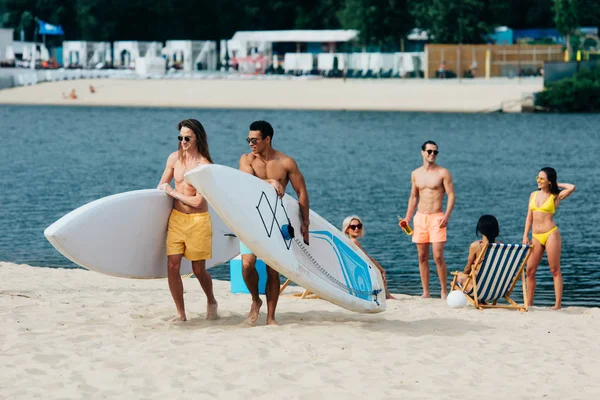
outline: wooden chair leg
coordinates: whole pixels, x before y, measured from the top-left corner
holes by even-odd
[[[291,281],[290,279],[287,279],[281,287],[280,290],[280,294],[287,288]]]

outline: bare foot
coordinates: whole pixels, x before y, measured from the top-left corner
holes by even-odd
[[[279,326],[279,325],[275,319],[268,319],[267,321],[267,325],[275,326]]]
[[[448,295],[448,293],[443,291],[441,293],[441,299],[446,299]]]
[[[556,305],[552,307],[551,310],[557,310],[561,309],[561,305]]]
[[[214,304],[207,303],[207,307],[206,318],[208,320],[215,320],[219,318],[218,313],[218,303],[215,302]]]
[[[251,308],[246,321],[247,324],[253,326],[258,318],[260,311],[260,309],[263,303],[259,298],[258,302],[253,302],[251,306]]]
[[[185,314],[183,315],[178,315],[169,320],[170,323],[174,323],[183,322],[187,321]]]
[[[424,298],[429,298],[431,297],[429,292],[425,292],[419,297]]]
[[[386,300],[390,300],[391,299],[395,300],[396,298],[392,295],[388,293],[386,297]]]

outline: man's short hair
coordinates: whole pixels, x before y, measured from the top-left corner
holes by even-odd
[[[429,140],[425,142],[424,142],[422,146],[421,145],[422,151],[425,151],[427,143],[428,144],[430,144],[435,146],[438,147],[438,146],[434,141],[430,140]]]
[[[272,140],[274,133],[273,129],[271,125],[271,124],[266,121],[262,120],[258,120],[251,123],[249,129],[252,131],[260,131],[262,139],[266,139],[266,137],[271,137],[271,141]]]

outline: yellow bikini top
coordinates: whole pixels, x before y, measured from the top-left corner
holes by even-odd
[[[537,207],[536,202],[537,197],[539,193],[539,191],[533,195],[533,196],[530,202],[530,207],[531,211],[536,211],[553,214],[555,213],[555,205],[554,201],[555,197],[552,193],[550,195],[544,203],[539,207]]]

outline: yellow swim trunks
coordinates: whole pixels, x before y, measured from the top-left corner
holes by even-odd
[[[172,255],[183,254],[184,257],[192,261],[205,260],[212,258],[212,224],[209,212],[186,214],[173,209],[169,219],[166,243],[167,255]]]

